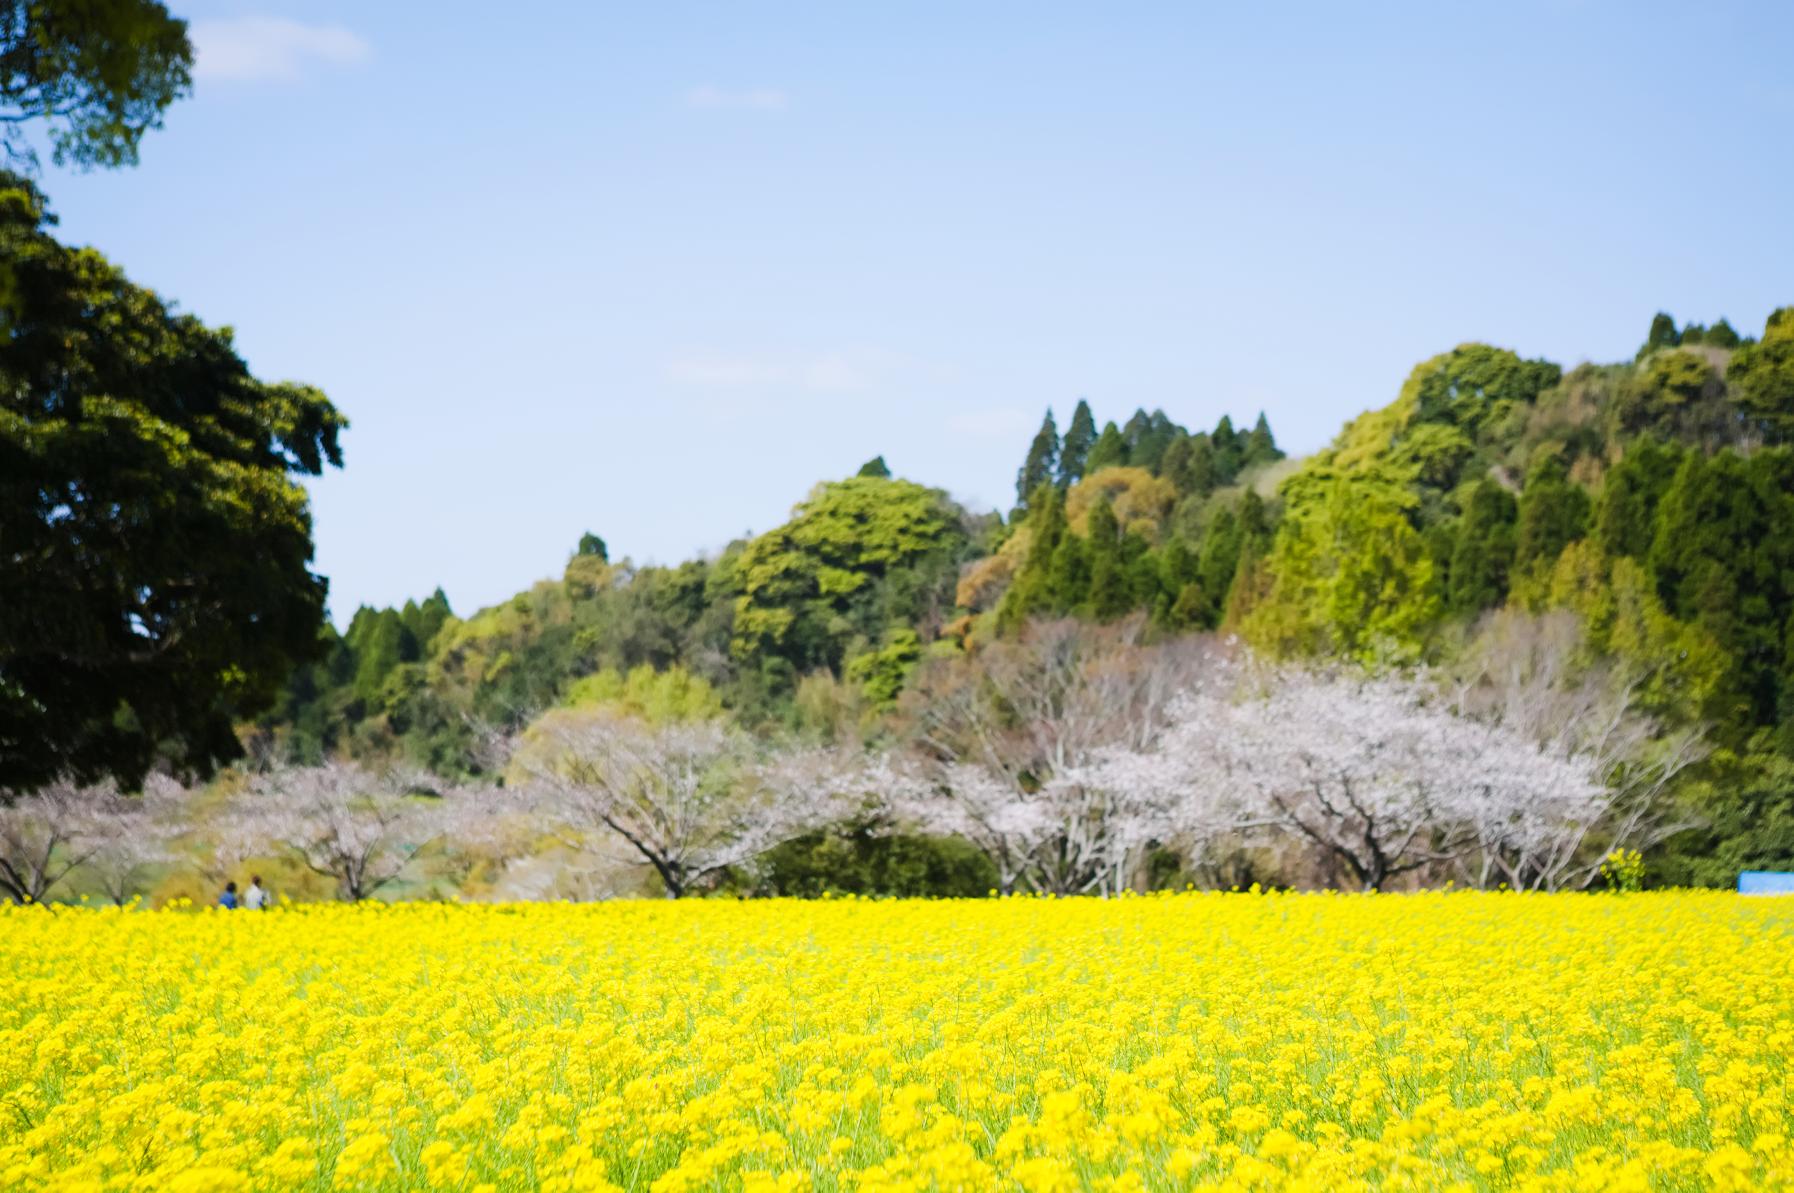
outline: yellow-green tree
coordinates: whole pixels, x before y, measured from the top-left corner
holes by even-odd
[[[1265,567],[1271,578],[1265,595],[1241,615],[1239,629],[1248,642],[1275,655],[1338,654],[1365,661],[1416,656],[1441,613],[1441,597],[1431,558],[1408,516],[1414,498],[1396,487],[1335,479],[1287,509]]]

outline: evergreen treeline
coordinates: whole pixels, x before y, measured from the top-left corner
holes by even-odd
[[[443,770],[480,770],[482,733],[515,729],[583,684],[615,690],[697,686],[743,722],[830,738],[879,736],[914,667],[931,655],[960,655],[1015,632],[1031,618],[1069,615],[1103,622],[1143,614],[1158,635],[1220,628],[1273,655],[1337,657],[1376,667],[1451,661],[1476,649],[1491,610],[1562,611],[1579,619],[1583,666],[1608,668],[1668,724],[1702,725],[1717,748],[1683,785],[1693,827],[1652,859],[1661,880],[1727,883],[1742,866],[1794,866],[1794,307],[1773,314],[1760,340],[1658,315],[1634,361],[1564,369],[1483,344],[1466,344],[1418,365],[1391,405],[1354,418],[1326,449],[1302,461],[1286,461],[1263,415],[1245,432],[1227,418],[1193,433],[1157,410],[1102,424],[1081,400],[1062,433],[1050,410],[1017,469],[1016,508],[1007,516],[971,514],[940,492],[892,476],[881,456],[847,479],[818,485],[782,527],[672,568],[612,561],[596,535],[584,538],[561,576],[461,620],[440,593],[399,610],[360,610],[323,661],[296,674],[282,706],[260,725],[267,747],[305,761],[333,753],[405,757]]]

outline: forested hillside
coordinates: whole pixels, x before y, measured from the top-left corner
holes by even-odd
[[[928,659],[971,659],[1038,619],[1142,620],[1149,639],[1219,629],[1271,657],[1333,659],[1371,668],[1523,668],[1547,653],[1609,678],[1662,727],[1700,727],[1711,749],[1676,778],[1689,827],[1660,847],[1652,866],[1667,881],[1725,882],[1744,866],[1794,862],[1794,380],[1794,307],[1772,315],[1760,340],[1658,315],[1634,360],[1572,368],[1470,343],[1418,364],[1389,405],[1353,418],[1321,453],[1286,461],[1265,419],[1192,431],[1154,410],[1100,426],[1084,401],[1061,430],[1050,411],[1019,465],[1013,511],[973,514],[942,492],[892,475],[882,458],[811,490],[784,525],[675,567],[638,567],[586,534],[561,571],[502,604],[458,618],[441,592],[399,609],[362,609],[254,731],[262,756],[306,763],[334,755],[413,762],[443,773],[477,774],[491,765],[484,743],[517,731],[554,705],[606,701],[653,721],[713,707],[744,727],[824,741],[879,740],[901,731],[906,685]]]

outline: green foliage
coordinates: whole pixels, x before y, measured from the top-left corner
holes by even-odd
[[[1088,457],[1098,437],[1092,413],[1087,400],[1080,399],[1061,443],[1057,481],[1060,488],[1066,488],[1078,481],[1086,472]]]
[[[888,708],[894,705],[915,665],[920,661],[923,651],[922,644],[915,630],[904,626],[895,626],[888,631],[881,646],[850,658],[845,665],[846,678],[858,685],[866,700],[875,708]]]
[[[1025,508],[1030,496],[1042,486],[1053,482],[1058,467],[1060,444],[1052,413],[1049,408],[1040,428],[1030,446],[1023,465],[1017,474],[1016,489],[1018,506]]]
[[[882,454],[872,458],[862,465],[855,475],[859,477],[866,477],[888,479],[892,474]]]
[[[1416,657],[1443,608],[1434,569],[1423,539],[1409,520],[1414,500],[1401,490],[1338,478],[1287,511],[1266,565],[1272,579],[1263,600],[1244,613],[1239,629],[1249,642],[1273,655],[1334,654],[1367,662]]]
[[[1786,620],[1794,598],[1794,456],[1789,449],[1772,449],[1745,458],[1725,450],[1710,457],[1688,452],[1660,504],[1657,529],[1648,559],[1658,589],[1672,614],[1706,629],[1737,662],[1740,688],[1754,725],[1771,725],[1777,709]]]
[[[1097,620],[1106,621],[1118,618],[1132,608],[1133,602],[1122,551],[1121,532],[1111,507],[1106,500],[1099,500],[1089,512],[1087,538],[1090,557],[1090,582],[1088,595],[1084,603],[1089,615]]]
[[[732,650],[737,659],[781,658],[796,672],[839,667],[848,644],[856,635],[870,638],[894,621],[914,621],[924,603],[940,604],[942,588],[950,595],[960,551],[966,540],[953,509],[943,494],[906,481],[858,477],[817,487],[786,524],[748,543],[733,569],[740,593],[735,602]]]
[[[1643,889],[1646,869],[1643,855],[1636,850],[1621,849],[1609,854],[1602,864],[1600,874],[1608,889],[1617,892],[1635,892]]]
[[[1760,344],[1740,343],[1727,324],[1661,329],[1637,362],[1558,367],[1471,343],[1418,365],[1389,406],[1358,416],[1315,458],[1269,472],[1281,454],[1263,417],[1243,434],[1226,418],[1193,436],[1160,412],[1141,410],[1098,433],[1087,403],[1080,403],[1062,442],[1047,421],[1023,470],[1034,483],[1015,522],[972,518],[935,493],[877,473],[818,488],[783,528],[678,568],[639,568],[590,552],[574,557],[563,576],[458,622],[441,599],[359,614],[342,640],[326,629],[264,728],[309,759],[334,750],[425,760],[443,770],[470,765],[469,724],[514,725],[561,700],[626,700],[633,716],[657,706],[630,686],[689,682],[704,713],[839,744],[879,740],[904,724],[892,708],[921,659],[983,651],[1037,617],[1121,618],[1145,612],[1155,634],[1228,629],[1271,654],[1314,654],[1371,665],[1452,662],[1459,651],[1494,652],[1494,663],[1552,647],[1548,636],[1514,627],[1575,623],[1573,668],[1623,686],[1665,732],[1705,725],[1718,753],[1676,781],[1696,829],[1645,856],[1652,882],[1730,882],[1740,865],[1794,866],[1794,450],[1777,447],[1781,348],[1794,338],[1794,317],[1778,312]],[[736,876],[744,888],[786,892],[933,893],[989,887],[905,838],[890,846],[852,827],[787,846],[765,873]],[[1266,474],[1283,478],[1269,505]]]
[[[642,664],[624,673],[609,667],[575,681],[567,691],[561,705],[571,708],[605,708],[654,724],[708,720],[723,716],[724,710],[720,694],[705,679],[678,665],[659,672],[650,664]]]
[[[1127,445],[1116,425],[1112,421],[1105,424],[1085,463],[1085,475],[1105,468],[1126,466],[1129,462]]]
[[[295,664],[319,658],[326,582],[311,572],[311,519],[305,490],[294,478],[340,463],[338,437],[347,422],[315,388],[255,380],[228,335],[172,310],[93,251],[66,248],[45,233],[42,203],[28,183],[0,174],[0,233],[12,282],[12,303],[0,333],[0,693],[0,788],[30,787],[65,771],[85,780],[111,776],[133,785],[158,757],[202,773],[239,752],[234,723],[270,708]]]
[[[1069,535],[1064,508],[1065,496],[1054,486],[1042,485],[1032,496],[1027,526],[1030,534],[1029,549],[999,607],[999,627],[1004,632],[1012,632],[1034,616],[1055,610],[1055,554]]]
[[[1740,752],[1723,751],[1710,761],[1698,806],[1704,823],[1673,842],[1657,865],[1666,884],[1730,887],[1742,870],[1794,870],[1794,760],[1785,745],[1777,747],[1767,732],[1758,734]]]
[[[1680,345],[1681,339],[1672,316],[1664,312],[1658,312],[1653,318],[1645,343],[1638,349],[1637,358],[1641,359],[1653,352]]]
[[[803,836],[776,847],[761,859],[752,886],[766,894],[790,897],[817,897],[833,894],[861,896],[967,898],[984,897],[998,886],[997,873],[985,854],[960,840],[890,833],[885,827],[861,822]]]
[[[44,121],[56,163],[84,167],[134,164],[142,133],[160,125],[164,109],[190,91],[193,56],[185,21],[176,19],[156,0],[0,0],[0,151],[27,170],[37,160],[22,131],[27,121]]]
[[[1252,430],[1247,434],[1244,452],[1244,462],[1247,467],[1273,462],[1284,458],[1285,453],[1278,448],[1265,414],[1260,412]]]
[[[1744,342],[1726,319],[1721,318],[1710,328],[1693,322],[1679,329],[1670,314],[1659,312],[1653,319],[1645,342],[1638,351],[1635,359],[1642,361],[1653,353],[1680,346],[1703,345],[1730,350],[1738,347]]]
[[[1770,315],[1761,342],[1741,348],[1732,358],[1726,374],[1728,383],[1734,388],[1737,402],[1747,416],[1778,437],[1785,438],[1794,432],[1794,306],[1780,308]]]
[[[1477,483],[1471,491],[1450,555],[1447,605],[1455,613],[1471,613],[1500,604],[1505,599],[1514,558],[1517,505],[1512,495],[1496,481],[1486,478]]]
[[[1595,539],[1608,555],[1642,558],[1649,552],[1654,536],[1658,505],[1673,480],[1683,455],[1673,443],[1665,444],[1647,435],[1633,443],[1607,476],[1595,517]]]
[[[1520,497],[1515,545],[1514,566],[1521,569],[1550,564],[1566,546],[1587,534],[1591,503],[1585,490],[1569,481],[1561,462],[1552,457],[1539,463],[1528,476]]]
[[[601,562],[609,562],[608,548],[603,538],[587,530],[581,537],[576,547],[576,556],[594,558]]]

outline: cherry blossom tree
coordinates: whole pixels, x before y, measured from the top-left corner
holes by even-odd
[[[1200,638],[1145,646],[1139,621],[1107,628],[1062,621],[1029,625],[1019,640],[990,643],[970,658],[941,661],[917,674],[904,697],[913,727],[913,752],[890,782],[895,813],[929,831],[959,835],[984,851],[996,867],[1005,894],[1023,883],[1057,894],[1121,889],[1141,849],[1166,825],[1151,788],[1108,780],[1110,773],[1093,769],[1100,758],[1145,751],[1161,731],[1170,700],[1200,673],[1215,649]]]
[[[776,845],[835,820],[843,807],[843,793],[860,766],[828,751],[794,751],[765,756],[745,733],[719,720],[652,723],[602,707],[551,710],[529,730],[512,764],[527,778],[526,799],[536,821],[575,848],[605,853],[613,839],[620,839],[658,874],[668,898],[677,898],[727,868],[751,862]]]
[[[1109,754],[1110,783],[1131,782],[1158,792],[1170,821],[1197,830],[1277,830],[1307,842],[1324,859],[1343,867],[1364,890],[1376,890],[1405,873],[1456,861],[1493,836],[1531,848],[1565,826],[1600,814],[1604,792],[1597,760],[1562,741],[1541,741],[1494,721],[1462,715],[1427,675],[1370,677],[1353,671],[1276,667],[1239,670],[1236,684],[1214,683],[1186,694],[1154,751],[1131,758]]]
[[[89,841],[91,847],[82,867],[115,905],[122,906],[141,891],[146,871],[176,859],[173,842],[183,832],[188,793],[180,783],[166,775],[148,775],[142,793],[131,798],[114,794],[103,804],[106,815],[96,820]]]
[[[258,848],[285,851],[315,873],[335,880],[342,901],[362,901],[398,878],[419,850],[442,837],[463,808],[466,792],[434,790],[427,779],[401,772],[376,772],[352,763],[332,762],[317,767],[280,767],[252,778],[248,789],[227,816],[220,833],[221,845],[240,857]]]
[[[1453,709],[1536,744],[1547,754],[1574,757],[1600,780],[1593,790],[1569,799],[1541,783],[1529,789],[1526,798],[1484,807],[1475,823],[1477,844],[1467,876],[1482,887],[1503,883],[1515,889],[1583,889],[1595,882],[1606,855],[1617,849],[1643,850],[1696,823],[1672,797],[1677,779],[1709,753],[1704,728],[1697,724],[1668,729],[1640,709],[1640,690],[1647,677],[1607,659],[1592,662],[1585,648],[1579,619],[1566,612],[1536,616],[1505,610],[1490,619],[1457,676],[1451,698]]]
[[[41,903],[56,885],[93,855],[103,840],[108,815],[114,811],[117,794],[112,785],[82,786],[60,779],[10,800],[0,800],[0,892],[18,903]]]

